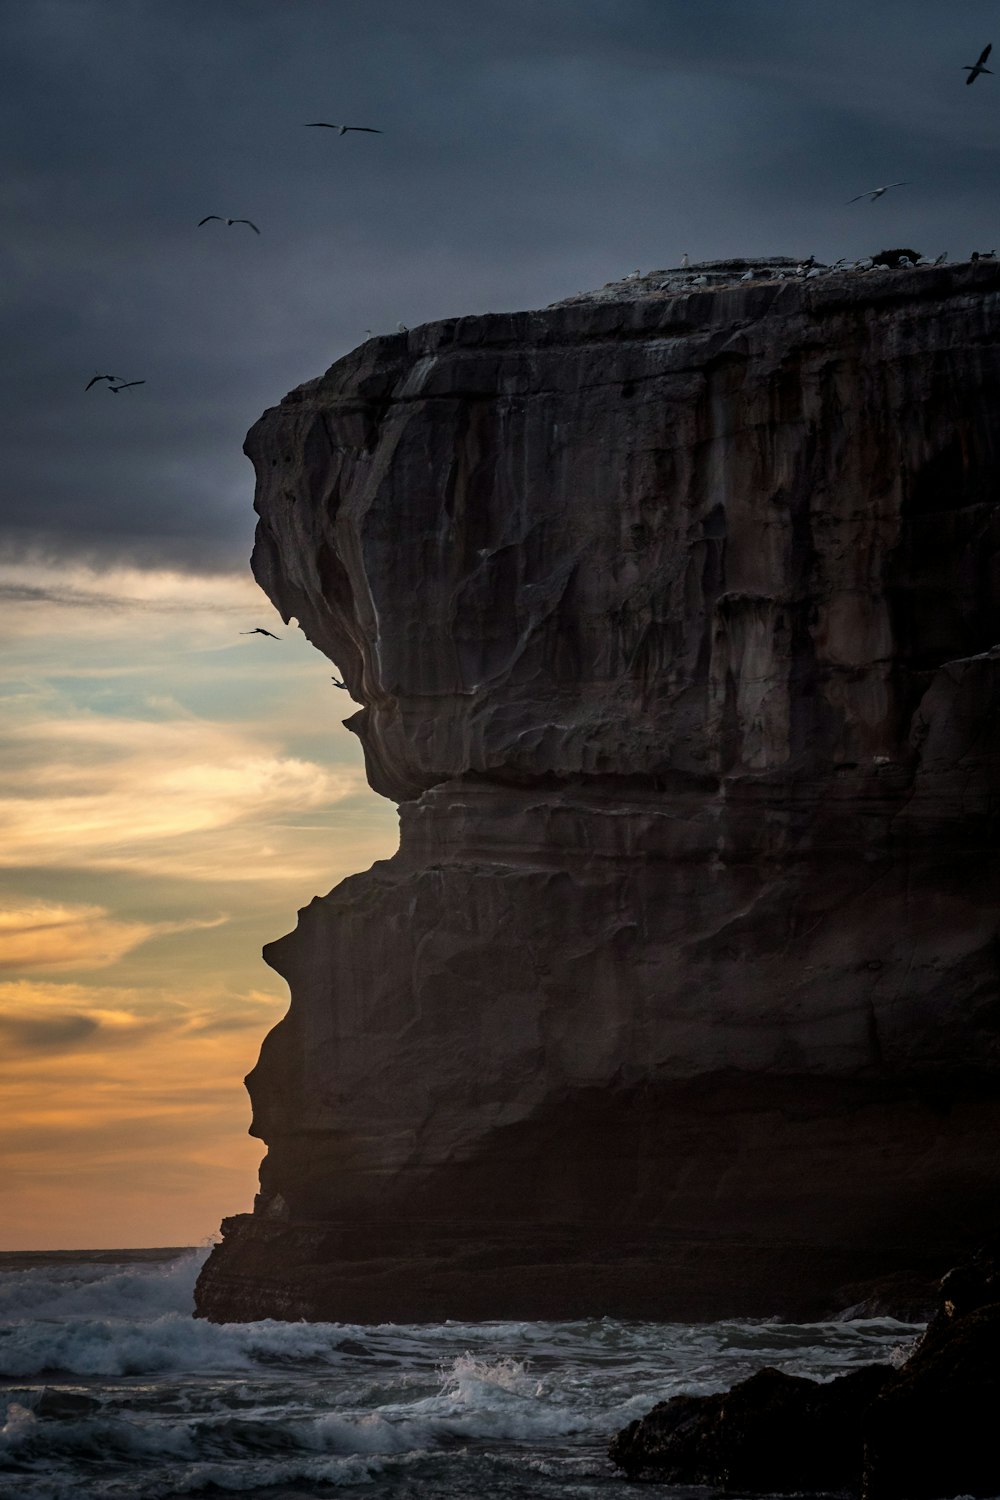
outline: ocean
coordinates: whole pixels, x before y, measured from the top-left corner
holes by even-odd
[[[413,1326],[286,1323],[211,1325],[191,1317],[194,1281],[207,1251],[111,1251],[94,1256],[0,1254],[0,1497],[4,1500],[140,1500],[213,1495],[259,1496],[261,1500],[307,1500],[353,1491],[372,1500],[510,1500],[635,1500],[636,1490],[606,1460],[607,1441],[623,1425],[674,1393],[716,1391],[768,1364],[806,1376],[830,1377],[870,1360],[902,1360],[920,1329],[889,1319],[805,1324],[757,1321],[686,1325],[617,1321],[452,1323]],[[656,1486],[661,1497],[705,1494]]]

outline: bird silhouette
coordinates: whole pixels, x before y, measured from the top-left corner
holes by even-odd
[[[239,633],[248,635],[253,634],[259,634],[263,636],[275,639],[282,639],[273,633],[261,627],[257,627],[248,631],[240,631]]]
[[[888,184],[878,188],[861,193],[850,200],[847,200],[848,204],[855,202],[867,197],[872,202],[884,195],[890,188],[901,185],[910,185],[905,181],[901,181]]]
[[[349,131],[369,133],[385,133],[375,127],[365,127],[325,122],[308,122],[303,128],[329,128],[338,131],[341,136]]]
[[[988,69],[984,65],[991,52],[992,44],[988,44],[983,50],[974,65],[965,65],[964,69],[969,75],[966,80],[966,85],[971,85],[981,73],[993,74],[993,70]]]
[[[146,380],[137,380],[129,382],[122,382],[116,385],[109,385],[107,389],[116,394],[121,390],[144,384]]]
[[[331,680],[336,688],[344,690],[348,690],[345,683],[332,675]]]
[[[99,381],[107,381],[112,384],[122,379],[115,375],[111,375],[97,374],[86,385],[85,390],[89,390],[93,385]]]
[[[226,218],[216,215],[209,215],[202,219],[199,223],[197,227],[201,227],[208,222],[215,220],[222,222],[229,226],[236,224],[247,224],[255,233],[260,234],[260,230],[253,222],[248,219],[240,219]]]

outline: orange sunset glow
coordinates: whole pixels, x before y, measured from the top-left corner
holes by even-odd
[[[254,1063],[262,1037],[287,1008],[286,986],[260,959],[260,946],[294,926],[296,907],[396,847],[396,810],[368,790],[356,739],[341,726],[351,702],[331,689],[327,664],[292,627],[282,625],[249,577],[61,567],[0,569],[0,606],[5,642],[0,688],[8,709],[0,735],[0,1080],[6,1116],[1,1160],[6,1190],[0,1249],[83,1248],[198,1243],[215,1232],[221,1214],[250,1208],[263,1144],[247,1135],[249,1104],[241,1079]],[[265,620],[281,640],[238,634]]]

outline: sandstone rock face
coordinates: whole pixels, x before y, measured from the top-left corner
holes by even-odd
[[[1000,790],[1000,269],[986,263],[794,281],[449,321],[367,343],[264,415],[247,440],[258,475],[255,574],[286,620],[293,617],[349,684],[372,787],[401,804],[400,851],[301,911],[297,930],[265,950],[293,997],[249,1079],[256,1133],[268,1143],[256,1213],[231,1220],[201,1279],[198,1309],[210,1317],[710,1316],[818,1310],[840,1283],[945,1262],[998,1227],[998,797]]]

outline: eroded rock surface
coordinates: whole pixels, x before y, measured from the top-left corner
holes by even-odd
[[[401,850],[308,906],[266,958],[290,983],[292,1002],[250,1077],[255,1132],[268,1143],[256,1213],[232,1219],[199,1284],[199,1310],[211,1317],[712,1316],[825,1310],[836,1286],[940,1265],[997,1229],[998,885],[995,814],[998,793],[1000,269],[983,262],[576,303],[534,313],[463,318],[368,342],[264,415],[247,440],[258,475],[255,573],[286,620],[294,616],[350,687],[372,787],[401,804]]]

